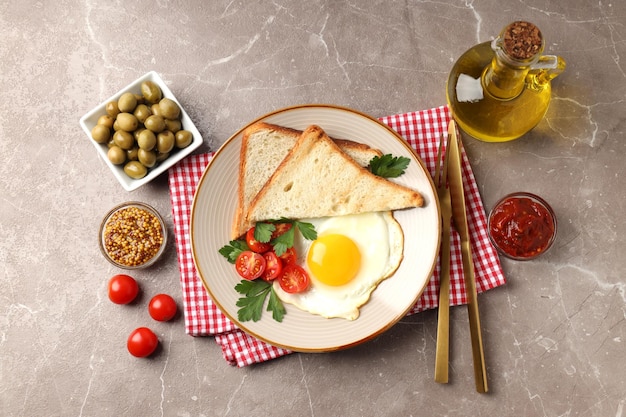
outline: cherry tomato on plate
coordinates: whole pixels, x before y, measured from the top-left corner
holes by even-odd
[[[278,279],[282,290],[288,293],[297,293],[305,291],[309,285],[309,278],[308,274],[301,266],[294,264],[289,264],[284,267],[282,273]]]
[[[264,272],[261,276],[262,279],[269,282],[277,278],[281,274],[283,267],[282,261],[273,251],[269,251],[265,253],[264,252],[263,256],[266,262],[266,267]]]
[[[272,234],[271,239],[274,239],[282,235],[288,231],[292,228],[292,224],[290,223],[276,223],[275,226],[276,227],[273,233]]]
[[[266,267],[266,262],[264,258],[261,254],[250,251],[243,251],[238,256],[235,263],[236,270],[241,277],[248,280],[254,280],[262,275]]]
[[[130,335],[127,341],[127,349],[134,357],[146,357],[152,354],[156,349],[159,342],[158,338],[154,332],[148,328],[145,327],[141,327],[134,330]]]
[[[135,279],[128,275],[122,274],[114,275],[109,281],[108,286],[108,294],[109,298],[113,303],[120,304],[127,304],[133,301],[136,297],[139,291],[138,285]]]
[[[155,320],[160,321],[168,321],[172,319],[176,314],[177,310],[177,306],[175,300],[170,296],[166,294],[156,294],[151,300],[149,304],[149,313],[151,317]]]
[[[283,265],[294,264],[296,263],[297,259],[297,253],[294,247],[293,246],[289,248],[281,255],[279,257],[282,261]]]
[[[253,251],[257,253],[262,253],[266,252],[272,248],[272,246],[269,242],[265,243],[260,242],[255,239],[254,235],[255,231],[255,227],[252,227],[247,231],[246,236],[246,242],[249,248]]]

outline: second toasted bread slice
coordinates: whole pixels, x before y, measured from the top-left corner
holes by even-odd
[[[242,135],[238,184],[238,194],[237,207],[232,225],[231,238],[235,239],[241,236],[254,224],[247,221],[246,216],[250,204],[253,199],[269,179],[280,164],[297,142],[303,131],[264,122],[258,122],[246,128]],[[382,156],[381,152],[364,144],[348,140],[334,139],[341,149],[361,166],[367,167],[374,156]]]
[[[352,160],[333,142],[319,126],[312,125],[304,131],[293,148],[253,200],[248,209],[247,219],[250,223],[283,217],[294,219],[334,216],[369,212],[386,211],[423,206],[423,198],[419,192],[375,175]]]

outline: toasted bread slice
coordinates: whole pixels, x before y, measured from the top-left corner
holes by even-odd
[[[250,126],[243,132],[240,159],[238,185],[238,203],[231,231],[231,238],[235,239],[241,236],[254,224],[247,221],[246,216],[250,203],[272,175],[285,157],[297,142],[302,133],[302,131],[263,122],[259,122]],[[374,156],[382,156],[381,152],[364,144],[348,140],[334,139],[341,149],[361,166],[367,167]]]
[[[295,145],[250,204],[247,219],[250,223],[283,217],[295,219],[334,216],[368,212],[387,211],[422,206],[424,200],[419,192],[375,175],[352,160],[332,141],[320,127],[313,125],[305,130]]]

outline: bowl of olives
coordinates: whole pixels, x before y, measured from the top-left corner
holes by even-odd
[[[80,118],[80,125],[116,178],[127,191],[132,191],[149,182],[187,156],[201,145],[203,141],[202,137],[189,116],[157,73],[152,70],[133,82]]]

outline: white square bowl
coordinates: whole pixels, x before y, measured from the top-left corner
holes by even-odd
[[[103,159],[119,182],[127,191],[132,191],[151,181],[191,153],[202,144],[203,140],[201,135],[187,113],[160,77],[155,71],[151,71],[131,83],[87,113],[80,119],[79,123],[86,134],[89,141],[93,144],[101,158]],[[190,131],[193,136],[192,143],[183,149],[179,149],[174,152],[166,159],[154,167],[149,169],[147,175],[140,179],[134,179],[125,174],[122,165],[115,165],[109,161],[107,154],[108,148],[106,143],[100,144],[92,139],[91,131],[96,124],[100,116],[106,114],[106,104],[112,101],[117,101],[122,94],[126,92],[131,92],[135,94],[141,94],[141,84],[145,81],[152,81],[160,87],[163,98],[168,98],[176,102],[181,110],[181,114],[180,118],[183,129]]]

